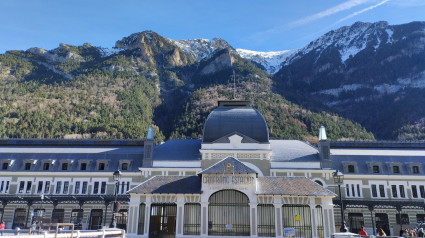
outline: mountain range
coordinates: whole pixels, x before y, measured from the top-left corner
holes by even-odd
[[[112,49],[92,46],[89,42],[79,46],[62,44],[52,51],[34,47],[24,51],[10,50],[0,56],[0,88],[2,92],[0,106],[0,137],[44,138],[135,138],[144,137],[148,126],[153,124],[157,142],[171,138],[200,138],[203,122],[218,100],[233,99],[248,99],[263,114],[269,126],[270,136],[275,137],[306,140],[312,143],[317,142],[317,131],[321,124],[327,128],[329,138],[335,140],[423,140],[425,133],[424,89],[425,83],[425,22],[414,22],[402,25],[389,25],[385,22],[369,23],[358,23],[331,31],[302,48],[275,52],[258,52],[234,48],[222,39],[171,40],[151,31],[135,33],[118,41]]]

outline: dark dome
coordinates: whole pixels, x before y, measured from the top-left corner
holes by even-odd
[[[248,102],[244,101],[237,101],[238,103],[234,101],[230,101],[228,102],[219,102],[219,107],[213,110],[208,116],[204,125],[203,134],[203,143],[211,143],[223,137],[234,133],[238,133],[246,136],[260,143],[268,143],[269,141],[268,127],[262,115],[257,110],[250,107]]]

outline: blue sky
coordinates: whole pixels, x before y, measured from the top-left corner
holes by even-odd
[[[79,45],[87,42],[93,45],[110,48],[114,46],[115,42],[130,34],[147,30],[152,30],[165,37],[177,40],[185,39],[221,37],[234,47],[258,51],[276,51],[300,48],[328,31],[359,21],[369,22],[386,21],[390,24],[401,24],[413,21],[425,21],[425,0],[271,0],[267,1],[247,0],[156,0],[125,0],[121,1],[99,0],[0,0],[0,53],[10,50],[25,50],[32,47],[40,47],[48,50],[56,48],[60,43]]]

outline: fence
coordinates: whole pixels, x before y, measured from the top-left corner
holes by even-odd
[[[71,230],[62,230],[58,232],[54,232],[50,233],[46,231],[42,231],[40,235],[38,232],[32,232],[31,229],[22,229],[18,230],[14,229],[6,229],[1,232],[1,235],[5,238],[18,238],[16,237],[23,238],[85,238],[92,237],[101,238],[114,237],[125,238],[125,230],[117,229],[103,229],[95,231],[91,230],[76,230],[72,233]]]

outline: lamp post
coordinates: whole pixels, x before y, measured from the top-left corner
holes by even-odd
[[[110,228],[116,228],[116,213],[118,212],[117,209],[118,209],[117,198],[119,186],[119,182],[122,174],[120,170],[118,170],[113,173],[113,178],[115,182],[114,196],[115,196],[114,200],[113,209],[112,220],[110,226]]]
[[[343,184],[344,174],[341,172],[337,170],[333,173],[334,183],[338,185],[339,191],[339,195],[341,210],[341,223],[340,232],[347,232],[348,230],[346,226],[345,220],[343,203],[341,189],[341,184]]]

